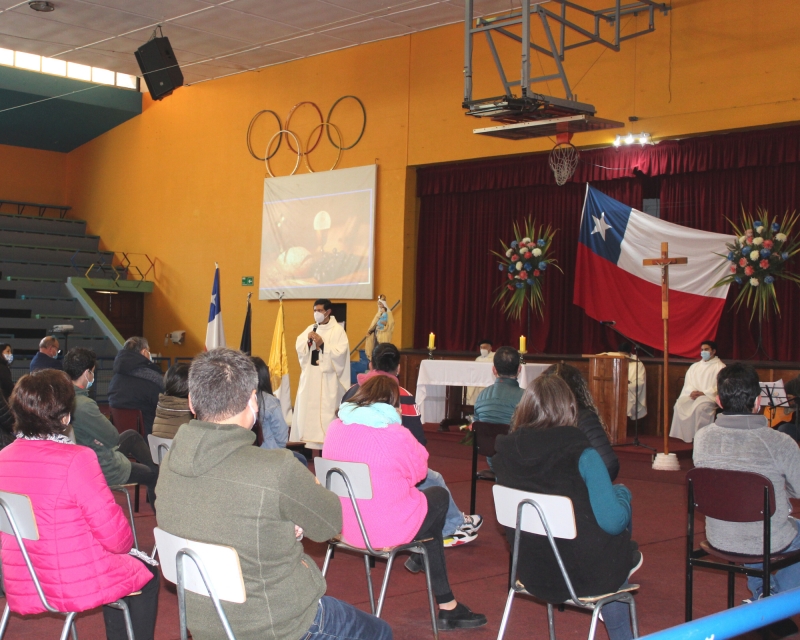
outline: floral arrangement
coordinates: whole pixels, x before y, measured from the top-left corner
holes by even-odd
[[[780,310],[774,286],[776,279],[781,278],[800,284],[800,276],[785,269],[791,258],[800,251],[800,241],[789,238],[798,219],[798,213],[787,214],[780,223],[774,218],[770,224],[767,211],[757,210],[758,219],[743,211],[741,224],[738,225],[729,220],[737,237],[726,245],[730,252],[725,257],[730,264],[730,273],[715,283],[715,287],[733,283],[743,286],[736,298],[736,310],[744,304],[751,308],[751,322],[757,313],[760,323],[773,309],[779,316]]]
[[[541,281],[548,269],[552,267],[561,270],[552,256],[551,249],[553,239],[556,232],[550,225],[537,227],[534,220],[528,217],[522,234],[516,222],[513,228],[515,239],[507,245],[501,240],[502,252],[492,252],[499,260],[498,269],[506,275],[505,279],[498,289],[494,305],[503,304],[503,310],[507,317],[518,319],[526,302],[542,317],[544,304]]]

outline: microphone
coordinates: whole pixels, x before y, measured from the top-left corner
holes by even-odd
[[[617,323],[614,321],[600,321],[600,324],[603,325],[609,326],[613,326]]]
[[[316,332],[318,328],[318,324],[314,323],[312,331],[316,333]],[[307,343],[307,346],[310,347],[314,341],[311,339],[309,339]]]

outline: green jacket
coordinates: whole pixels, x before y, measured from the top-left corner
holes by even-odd
[[[481,392],[475,402],[474,409],[475,420],[500,424],[509,424],[512,416],[524,393],[516,379],[498,377],[492,386],[488,387]]]
[[[314,476],[286,449],[267,450],[252,446],[256,434],[236,425],[216,424],[193,420],[179,429],[161,466],[157,489],[157,525],[169,533],[202,542],[232,546],[238,553],[246,591],[246,602],[241,604],[226,602],[221,603],[238,640],[301,640],[313,623],[321,596],[325,594],[326,584],[314,560],[305,554],[302,543],[295,539],[295,525],[302,527],[306,537],[319,543],[338,535],[342,526],[341,504],[337,496],[316,483]],[[225,637],[209,598],[187,592],[188,624],[194,638],[200,640]]]
[[[119,439],[119,432],[100,411],[96,402],[88,396],[88,390],[75,387],[75,402],[72,414],[72,422],[77,444],[89,447],[95,451],[102,471],[109,485],[125,484],[130,476],[131,462],[125,455],[118,451]]]

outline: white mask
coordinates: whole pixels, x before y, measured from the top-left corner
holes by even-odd
[[[13,354],[4,354],[4,357],[7,362],[9,365],[13,363],[14,358]]]
[[[480,351],[482,357],[487,357],[489,354],[489,350],[481,348]]]
[[[256,416],[257,414],[256,410],[255,412],[248,401],[248,408],[250,411],[253,417],[253,423],[251,427],[251,430],[256,424],[257,420]]]
[[[315,311],[314,314],[314,319],[316,324],[322,324],[325,319],[325,314],[321,312]]]
[[[710,351],[701,351],[700,354],[701,358],[705,361],[709,361],[711,359],[711,355]]]

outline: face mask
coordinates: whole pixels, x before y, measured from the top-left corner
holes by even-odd
[[[8,364],[12,364],[14,359],[14,358],[13,354],[4,354],[4,357]]]
[[[701,351],[700,354],[701,358],[705,361],[709,361],[711,359],[711,355],[710,351]]]
[[[314,319],[316,324],[322,324],[325,319],[325,314],[321,312],[315,311],[314,314]]]
[[[248,408],[250,411],[253,417],[253,423],[251,427],[251,429],[255,426],[257,421],[256,417],[256,413],[248,402]]]
[[[93,377],[92,380],[88,381],[87,379],[87,384],[86,388],[87,390],[91,388],[93,385],[95,379],[93,375]]]
[[[483,357],[487,357],[489,353],[489,350],[485,349],[480,349],[481,356]]]

